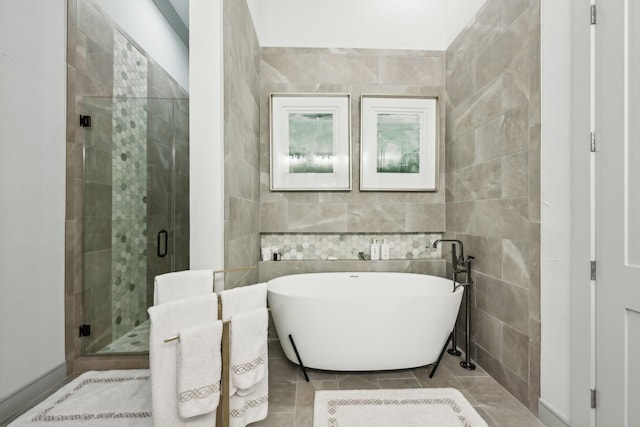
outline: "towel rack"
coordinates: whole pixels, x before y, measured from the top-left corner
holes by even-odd
[[[222,322],[223,327],[222,331],[221,348],[221,387],[220,400],[216,416],[216,425],[223,427],[230,427],[230,398],[228,391],[230,388],[230,320]],[[215,282],[215,274],[218,273],[238,271],[253,269],[258,265],[251,267],[245,267],[216,271],[214,271],[214,284]],[[222,320],[222,300],[218,293],[218,320]],[[165,339],[163,343],[168,343],[180,339],[179,335]],[[272,308],[267,308],[268,313]]]
[[[248,266],[218,270],[213,271],[213,285],[212,283],[213,288],[213,292],[217,291],[215,289],[216,275],[222,273],[230,273],[235,272],[246,271],[251,270],[257,268],[258,264],[256,262],[256,264],[252,266]]]
[[[230,410],[229,412],[230,396],[227,394],[230,387],[230,377],[229,366],[230,360],[229,321],[224,321],[223,324],[221,344],[221,387],[220,400],[216,416],[216,425],[223,427],[230,427]],[[218,320],[222,320],[222,304],[220,296],[218,294]],[[165,343],[179,340],[179,336],[175,336],[164,340]]]
[[[164,339],[164,343],[167,343],[178,340],[180,339],[179,334],[178,336],[174,336],[166,339]],[[230,320],[226,320],[228,321],[223,321],[223,328],[224,326],[224,325],[228,325],[230,322]],[[267,311],[270,312],[271,310],[271,308],[267,308]],[[219,320],[221,320],[220,318]],[[220,306],[220,303],[219,304]]]

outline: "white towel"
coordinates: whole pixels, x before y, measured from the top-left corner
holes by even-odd
[[[248,424],[256,422],[265,419],[268,413],[268,383],[267,374],[254,388],[252,388],[249,394],[242,396],[235,394],[231,395],[229,404],[230,410],[230,427],[244,427]],[[265,362],[265,373],[268,368]]]
[[[178,299],[201,295],[213,292],[213,270],[184,270],[186,271],[173,272],[155,276],[154,281],[154,305],[155,305]]]
[[[252,343],[258,346],[265,346],[265,354],[263,370],[264,375],[254,386],[240,391],[231,386],[230,395],[230,427],[243,427],[250,423],[262,420],[267,417],[268,409],[268,356],[266,348],[267,334],[265,330],[260,342]],[[220,293],[222,304],[222,320],[231,320],[230,329],[233,329],[234,317],[242,313],[247,313],[247,317],[253,312],[262,309],[262,313],[266,312],[266,306],[267,286],[265,282],[259,284],[246,286],[224,291]],[[230,338],[230,360],[241,360],[243,356],[242,351],[235,350],[232,342],[233,338]],[[246,360],[250,362],[253,360],[247,350]],[[237,333],[236,340],[241,340]],[[256,325],[257,329],[263,326]]]
[[[196,426],[215,426],[215,411],[189,420],[184,420],[179,416],[178,407],[177,368],[177,340],[167,343],[163,340],[179,335],[180,331],[187,327],[217,320],[217,295],[213,293],[205,295],[173,301],[150,307],[148,311],[150,319],[150,346],[149,351],[152,397],[152,414],[155,427]]]
[[[222,321],[229,321],[234,314],[246,312],[266,307],[267,295],[267,287],[266,283],[260,283],[258,284],[239,287],[224,291],[220,293],[222,305]]]
[[[178,349],[178,405],[179,413],[182,418],[190,418],[195,416],[209,413],[217,408],[220,397],[222,321],[213,321],[185,328],[180,331],[180,337]]]
[[[266,307],[256,310],[235,314],[231,317],[230,328],[230,363],[231,395],[235,392],[240,395],[247,395],[255,385],[265,377],[267,361],[267,343],[268,313]]]

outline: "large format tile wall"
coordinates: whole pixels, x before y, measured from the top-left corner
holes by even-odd
[[[324,233],[339,234],[343,240],[360,234],[401,234],[405,236],[423,233],[439,233],[445,230],[444,121],[443,101],[445,80],[445,52],[359,49],[287,48],[262,48],[260,86],[260,230],[267,239],[282,233],[296,234],[303,233],[309,236],[320,236]],[[282,192],[270,190],[270,126],[269,119],[271,93],[349,93],[351,97],[351,136],[352,190],[347,192]],[[435,192],[360,192],[360,94],[384,94],[402,96],[434,96],[439,98],[439,126],[438,143],[440,168],[438,177],[439,189]],[[417,260],[409,260],[400,264],[387,261],[335,263],[312,265],[318,261],[286,261],[273,266],[262,264],[260,270],[261,281],[273,275],[315,271],[335,271],[339,268],[355,271],[379,271],[403,267],[406,263],[424,266]],[[320,252],[329,251],[328,242],[324,247],[320,238]],[[369,254],[369,245],[363,245],[362,251]]]
[[[259,261],[260,253],[259,212],[260,208],[259,163],[259,101],[260,49],[250,13],[246,1],[225,0],[223,4],[224,32],[224,116],[225,188],[225,268],[230,269],[255,265]],[[241,272],[229,273],[225,275],[225,287],[230,288],[258,282],[258,269]]]
[[[93,319],[92,337],[84,338],[86,350],[95,351],[112,339],[112,262],[111,220],[112,206],[112,182],[113,104],[110,100],[114,95],[114,32],[119,29],[94,0],[67,0],[67,166],[65,264],[65,352],[69,372],[82,370],[123,366],[132,367],[147,363],[143,360],[124,358],[118,361],[105,361],[99,358],[82,359],[82,339],[78,337],[78,326],[88,318]],[[169,159],[167,149],[159,144],[161,133],[168,128],[161,123],[167,116],[166,108],[148,103],[147,108],[148,179],[153,187],[154,176],[159,175],[158,187],[166,188],[168,173],[151,170],[153,164],[164,163]],[[151,58],[133,41],[129,40],[147,58],[147,96],[155,98],[187,98],[188,94]],[[88,111],[84,104],[85,97],[105,97],[101,100],[94,98],[89,109],[96,117],[90,132],[85,133],[78,123],[78,116]],[[180,109],[181,123],[174,126],[182,136],[181,142],[188,143],[188,109],[184,104]],[[150,196],[147,202],[147,215],[154,217],[153,207],[158,205]],[[188,165],[188,158],[177,153],[183,165],[180,174],[187,176],[184,165]],[[182,216],[183,223],[177,225],[188,231],[188,210]],[[155,235],[148,238],[148,251],[155,251]],[[86,148],[86,187],[82,150]],[[164,157],[153,159],[152,152],[165,153]],[[188,152],[188,148],[178,145],[175,151]],[[179,203],[188,206],[188,198],[184,198]],[[176,205],[176,213],[184,209]],[[83,290],[83,276],[87,282]],[[152,273],[147,272],[147,282]]]
[[[359,191],[360,161],[360,94],[375,94],[437,96],[440,100],[440,130],[444,127],[443,101],[445,78],[445,52],[345,49],[263,48],[261,66],[260,128],[260,231],[264,233],[384,233],[441,232],[445,230],[444,168],[440,167],[439,192],[363,192]],[[352,190],[348,192],[280,192],[270,190],[269,127],[269,98],[271,93],[351,93],[352,177]],[[444,163],[444,134],[439,132],[440,164]]]
[[[465,253],[475,256],[475,291],[472,295],[472,357],[487,371],[535,413],[539,394],[540,306],[539,260],[540,254],[540,26],[539,0],[489,0],[477,14],[474,23],[466,28],[447,50],[446,78],[447,84],[447,126],[446,130],[447,164],[447,235],[461,239],[465,245]]]

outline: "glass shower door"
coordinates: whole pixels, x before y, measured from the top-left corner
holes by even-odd
[[[188,267],[188,211],[183,215],[184,205],[188,205],[188,111],[177,113],[176,108],[188,103],[183,100],[135,98],[105,98],[87,97],[84,103],[86,115],[91,117],[91,126],[84,128],[85,142],[84,157],[83,268],[83,301],[84,323],[90,327],[89,335],[83,338],[83,354],[148,352],[148,328],[147,309],[153,302],[153,280],[156,275]]]

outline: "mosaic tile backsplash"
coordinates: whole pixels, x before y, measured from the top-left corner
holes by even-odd
[[[146,220],[147,214],[146,198],[147,192],[147,156],[146,152],[147,126],[146,104],[138,99],[128,99],[123,97],[147,98],[147,58],[139,51],[120,32],[114,31],[114,94],[112,124],[113,128],[112,147],[112,284],[112,331],[114,340],[122,336],[146,319],[146,290],[147,258]]]
[[[429,233],[408,233],[388,234],[384,233],[330,234],[278,234],[261,234],[261,248],[269,247],[280,252],[282,260],[326,260],[330,257],[334,257],[339,260],[357,260],[359,252],[370,255],[370,246],[373,239],[377,239],[380,244],[383,239],[389,244],[389,258],[398,260],[413,259],[427,259],[440,258],[440,247],[433,249],[433,242],[441,237],[441,234]]]

